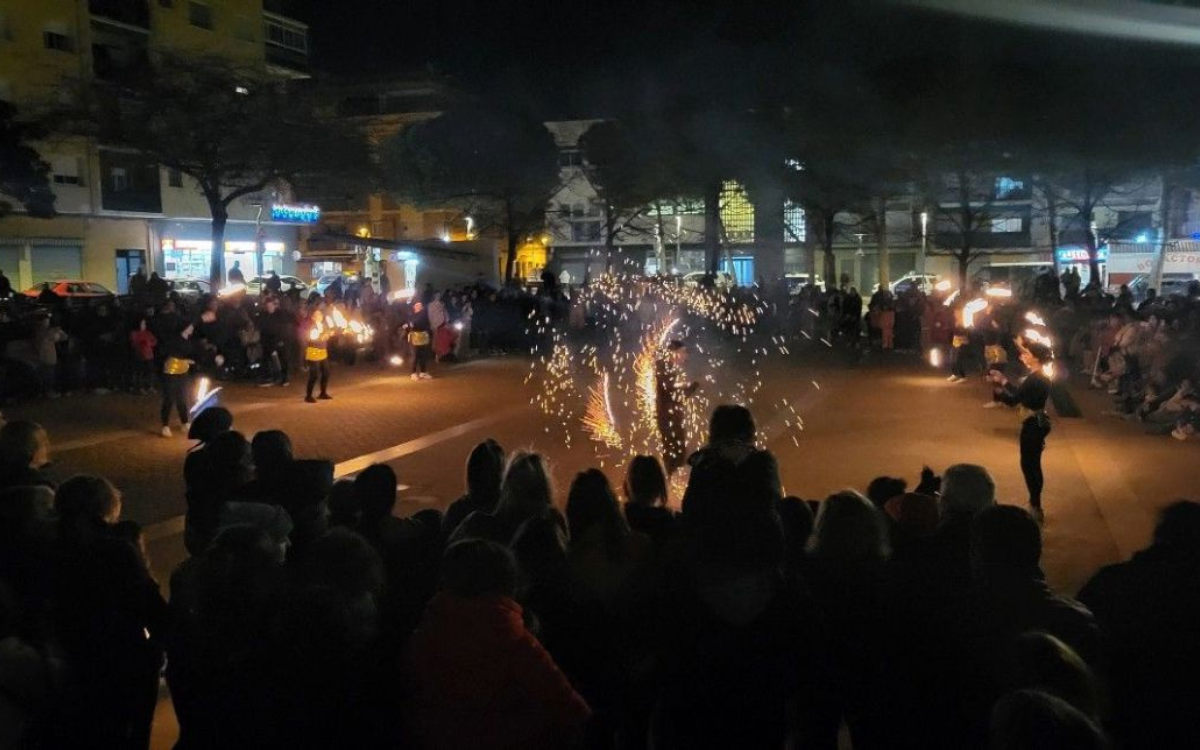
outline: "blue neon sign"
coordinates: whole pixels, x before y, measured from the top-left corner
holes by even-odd
[[[320,209],[317,205],[301,204],[273,204],[271,210],[271,219],[277,221],[304,223],[316,223],[320,217]]]

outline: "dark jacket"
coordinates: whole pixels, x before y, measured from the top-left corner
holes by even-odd
[[[1093,611],[1104,633],[1104,652],[1110,667],[1114,733],[1124,748],[1181,747],[1200,747],[1200,727],[1192,714],[1200,699],[1200,640],[1196,636],[1200,623],[1200,552],[1157,544],[1136,554],[1130,561],[1104,567],[1080,590],[1079,599]]]

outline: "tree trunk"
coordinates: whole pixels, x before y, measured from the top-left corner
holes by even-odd
[[[612,207],[606,200],[604,209],[605,213],[605,272],[607,273],[611,271],[612,258],[615,247],[615,235],[616,237],[615,222]]]
[[[887,206],[886,198],[876,198],[875,203],[875,221],[877,232],[877,246],[879,270],[879,284],[881,289],[888,289],[890,278],[890,253],[888,243],[888,236],[886,220]]]
[[[826,285],[831,285],[834,289],[840,286],[837,276],[836,263],[836,257],[833,250],[836,213],[828,209],[822,209],[820,213],[821,238],[824,260],[824,273]]]
[[[214,291],[224,287],[224,236],[228,217],[228,213],[224,204],[218,202],[209,204],[212,218],[211,225],[211,237],[212,245],[210,257],[210,284]]]
[[[1169,244],[1171,217],[1171,209],[1173,197],[1173,185],[1164,174],[1162,181],[1160,205],[1159,238],[1160,246],[1151,280],[1151,288],[1160,291]]]
[[[957,254],[957,258],[959,266],[959,288],[961,291],[961,295],[966,296],[968,289],[968,280],[970,257],[969,249],[968,249]]]
[[[721,236],[720,198],[722,186],[721,181],[717,180],[705,186],[704,196],[705,212],[705,238],[706,268],[709,273],[715,275],[719,269],[721,245]]]
[[[1094,284],[1099,287],[1101,283],[1098,259],[1098,239],[1093,224],[1093,216],[1094,212],[1091,207],[1087,207],[1080,211],[1080,218],[1085,227],[1084,236],[1088,259],[1089,273],[1089,285]]]
[[[506,286],[512,281],[519,239],[515,225],[511,200],[505,200],[505,208],[507,256],[506,258],[504,280]]]
[[[1046,201],[1048,224],[1048,233],[1054,272],[1057,279],[1060,274],[1057,252],[1058,248],[1057,205],[1053,197],[1049,192],[1044,190],[1046,197]]]

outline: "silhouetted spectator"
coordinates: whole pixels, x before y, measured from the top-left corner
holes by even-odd
[[[661,463],[656,457],[647,455],[636,455],[628,463],[623,489],[626,499],[624,514],[630,528],[649,537],[657,548],[661,550],[662,546],[675,535],[678,521],[676,513],[667,507],[668,497],[668,488],[666,475]]]
[[[404,712],[407,731],[413,745],[424,747],[521,748],[560,748],[579,740],[590,710],[536,639],[524,626],[521,607],[513,599],[516,589],[516,565],[509,552],[496,543],[473,539],[450,545],[443,560],[440,591],[429,604],[420,627],[412,638],[405,661],[410,690]]]
[[[70,667],[71,683],[63,699],[68,717],[61,728],[69,746],[106,748],[147,747],[155,705],[168,617],[166,605],[150,573],[141,548],[140,530],[135,524],[120,524],[121,494],[105,479],[81,475],[65,482],[56,492],[55,507],[59,517],[58,558],[56,569],[56,630]]]
[[[1180,499],[1163,510],[1155,530],[1152,544],[1128,561],[1104,567],[1081,590],[1078,598],[1092,610],[1106,637],[1104,641],[1111,683],[1113,736],[1123,748],[1200,747],[1200,727],[1191,715],[1191,707],[1200,703],[1200,640],[1196,636],[1200,615],[1200,503]]]
[[[475,511],[490,514],[495,512],[500,493],[501,481],[504,473],[505,455],[501,446],[495,441],[489,439],[475,446],[468,458],[466,469],[466,494],[455,501],[449,506],[443,518],[443,527],[442,534],[444,538],[450,537],[462,521]]]
[[[24,486],[45,486],[53,489],[55,484],[40,471],[50,463],[50,440],[44,429],[36,422],[19,420],[5,423],[0,429],[0,489]]]
[[[1102,732],[1088,717],[1065,701],[1045,692],[1034,690],[1021,690],[1008,694],[998,701],[991,714],[990,747],[994,750],[1106,750],[1109,746]]]

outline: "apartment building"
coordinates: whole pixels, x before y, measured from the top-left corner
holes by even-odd
[[[260,66],[280,77],[308,76],[307,26],[282,14],[277,0],[5,0],[0,3],[0,96],[22,111],[34,112],[54,103],[68,86],[104,87],[151,67],[159,51],[219,56],[243,65]],[[144,266],[167,277],[208,276],[211,242],[208,206],[188,176],[165,169],[120,145],[56,138],[36,145],[51,167],[58,217],[46,221],[15,213],[0,220],[0,267],[21,289],[51,279],[82,278],[124,293],[131,273]],[[238,261],[248,275],[272,270],[288,274],[294,266],[301,228],[316,220],[311,206],[297,206],[286,188],[249,196],[232,205],[225,238],[225,267]]]

